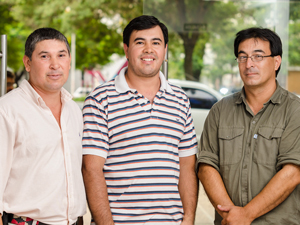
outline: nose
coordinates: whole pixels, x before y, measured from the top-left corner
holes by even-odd
[[[50,68],[55,70],[59,68],[60,67],[58,59],[56,57],[52,57],[50,63]]]
[[[153,51],[151,43],[146,42],[144,48],[144,52],[147,53],[152,53]]]
[[[248,59],[247,57],[246,66],[248,68],[252,67],[254,62],[253,62],[251,58],[249,57]]]

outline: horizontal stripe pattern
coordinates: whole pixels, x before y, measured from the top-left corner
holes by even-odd
[[[106,158],[104,173],[107,185],[110,205],[115,224],[162,224],[180,224],[183,216],[182,204],[178,190],[179,168],[179,158],[195,154],[197,146],[195,133],[192,120],[188,98],[180,88],[172,86],[172,92],[161,89],[157,94],[152,104],[135,90],[129,90],[120,94],[116,89],[114,79],[96,88],[87,98],[83,109],[84,123],[83,146],[83,154],[92,154]]]

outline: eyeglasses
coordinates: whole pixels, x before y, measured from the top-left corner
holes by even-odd
[[[258,62],[261,61],[266,57],[274,57],[273,55],[269,55],[265,56],[257,54],[256,55],[248,56],[240,56],[235,59],[238,63],[243,63],[247,62],[248,58],[252,58],[250,59],[254,62]]]

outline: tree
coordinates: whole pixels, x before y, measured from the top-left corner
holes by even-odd
[[[203,67],[203,58],[205,46],[214,30],[208,22],[217,23],[225,23],[231,18],[233,14],[238,13],[231,2],[226,3],[219,1],[191,0],[161,0],[149,1],[149,0],[145,2],[145,10],[146,14],[153,14],[166,23],[171,32],[176,32],[183,42],[185,58],[184,59],[184,68],[185,78],[188,80],[194,80],[198,81]],[[169,51],[173,51],[172,46]],[[168,45],[171,46],[173,42]],[[179,44],[177,43],[173,45]]]
[[[300,37],[299,33],[300,25],[300,6],[299,2],[290,2],[290,13],[289,32],[289,65],[294,66],[300,66]]]
[[[9,67],[16,71],[17,70],[19,69],[23,66],[22,59],[24,52],[24,45],[26,38],[26,28],[25,28],[23,23],[16,20],[14,18],[12,15],[11,10],[13,6],[13,4],[8,1],[4,1],[0,2],[0,13],[1,17],[0,30],[0,35],[4,35],[3,34],[7,35],[7,52],[8,54],[7,59],[7,63]]]
[[[142,1],[134,0],[113,1],[105,0],[84,0],[86,1],[78,0],[63,1],[59,0],[29,0],[25,1],[21,0],[1,0],[8,2],[10,7],[8,10],[12,18],[19,26],[22,25],[23,31],[26,37],[34,30],[40,27],[52,27],[61,31],[68,39],[71,43],[71,34],[76,33],[76,66],[81,69],[94,67],[98,64],[105,64],[109,61],[109,57],[114,53],[123,54],[122,41],[122,31],[127,22],[127,20],[142,14]],[[22,58],[18,57],[14,59],[20,64],[22,63]],[[24,45],[24,38],[18,41]],[[9,36],[13,36],[9,30]]]

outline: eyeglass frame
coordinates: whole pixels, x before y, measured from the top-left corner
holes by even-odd
[[[271,55],[264,56],[259,54],[255,54],[251,56],[242,56],[247,58],[246,59],[244,62],[239,62],[239,57],[236,57],[235,60],[239,63],[246,63],[248,59],[249,58],[250,58],[252,62],[257,62],[264,61],[262,60],[266,57],[274,57],[276,56],[271,54]],[[253,59],[255,56],[259,56],[263,58],[261,60],[255,61]]]

